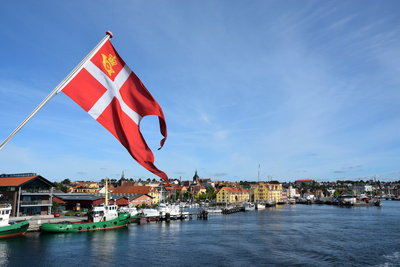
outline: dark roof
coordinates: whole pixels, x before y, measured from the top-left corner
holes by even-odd
[[[64,201],[78,200],[93,201],[104,198],[104,196],[100,196],[85,194],[86,195],[80,194],[53,194]]]
[[[72,201],[76,200],[77,201],[93,201],[105,198],[104,194],[92,195],[94,194],[89,194],[69,193],[59,193],[61,194],[56,193],[53,195],[64,201]],[[114,199],[118,200],[125,197],[126,198],[128,197],[126,196],[119,196],[111,194],[109,194],[108,197],[110,199]],[[139,194],[142,195],[144,194]]]

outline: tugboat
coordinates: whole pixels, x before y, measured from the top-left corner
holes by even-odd
[[[7,204],[0,204],[0,239],[5,238],[21,236],[25,234],[29,226],[29,222],[26,220],[19,222],[9,222],[9,219],[12,207],[10,204],[6,203]]]
[[[129,212],[118,212],[118,208],[117,205],[108,205],[108,201],[107,178],[106,180],[106,188],[105,201],[104,205],[97,206],[92,209],[88,214],[88,220],[84,220],[79,222],[74,222],[66,221],[55,223],[45,223],[40,226],[40,230],[46,232],[60,232],[64,233],[73,232],[92,231],[119,228],[127,226],[130,221],[130,216]]]

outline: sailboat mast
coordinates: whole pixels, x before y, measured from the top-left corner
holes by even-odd
[[[106,178],[105,181],[105,206],[108,206],[108,178]]]
[[[258,204],[260,197],[260,165],[259,163],[258,174],[258,185],[257,200],[257,204]]]

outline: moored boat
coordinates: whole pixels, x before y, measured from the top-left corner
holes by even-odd
[[[266,208],[265,203],[257,203],[256,206],[257,209],[260,210],[265,209]]]
[[[267,201],[265,205],[267,207],[272,207],[276,206],[276,202],[274,201]]]
[[[88,220],[84,220],[79,222],[75,222],[65,221],[54,223],[45,223],[40,226],[40,230],[46,232],[65,232],[63,233],[73,232],[90,231],[111,229],[125,227],[129,222],[130,218],[130,214],[127,212],[123,212],[117,213],[117,205],[103,205],[92,208],[94,209],[88,213]]]
[[[73,232],[90,231],[112,229],[116,228],[120,228],[128,225],[130,218],[129,212],[118,212],[118,208],[117,205],[108,205],[108,199],[107,178],[106,183],[105,203],[99,206],[95,206],[88,214],[88,219],[79,222],[75,222],[65,221],[54,223],[44,223],[40,226],[40,230],[46,232],[60,232],[64,233]]]
[[[214,207],[210,207],[204,210],[208,212],[206,213],[213,213],[211,214],[218,213],[222,213],[222,209],[220,208]]]
[[[11,213],[12,208],[10,204],[0,204],[0,239],[21,236],[25,234],[29,226],[29,222],[26,220],[18,222],[9,222],[9,218]]]
[[[135,206],[130,206],[128,207],[123,207],[119,209],[119,212],[122,213],[126,212],[130,214],[130,222],[133,223],[137,223],[142,212],[138,210]]]
[[[254,211],[255,209],[255,204],[250,202],[245,202],[244,205],[244,210],[247,211]]]
[[[146,209],[142,209],[143,217],[149,220],[158,220],[160,218],[160,214],[156,209],[150,208],[144,208]]]

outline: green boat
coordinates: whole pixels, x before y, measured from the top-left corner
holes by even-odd
[[[108,184],[106,178],[105,189],[105,203],[99,206],[95,206],[88,214],[88,219],[79,222],[75,222],[65,221],[53,223],[45,223],[40,226],[40,230],[44,232],[54,232],[63,233],[74,232],[91,231],[112,229],[119,228],[127,226],[130,222],[130,214],[127,212],[118,212],[118,205],[108,205]]]
[[[92,211],[88,213],[88,220],[85,220],[78,222],[63,221],[55,223],[45,223],[40,226],[40,230],[44,232],[57,232],[61,233],[90,231],[103,230],[119,228],[127,226],[130,221],[130,213],[117,213],[117,205],[113,205],[107,206],[103,205],[103,206],[94,207]]]
[[[12,208],[10,204],[0,204],[0,239],[5,238],[21,236],[25,234],[29,226],[29,222],[26,220],[19,222],[9,222],[9,218],[11,211]]]

